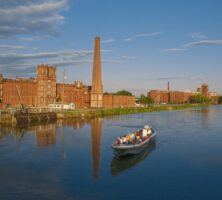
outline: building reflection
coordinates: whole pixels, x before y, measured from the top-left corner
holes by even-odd
[[[27,134],[31,134],[35,136],[35,143],[38,148],[45,148],[49,146],[54,146],[58,141],[61,145],[61,158],[66,160],[66,152],[65,143],[67,139],[66,136],[66,127],[73,127],[74,129],[78,129],[90,124],[91,130],[91,146],[92,166],[93,176],[98,179],[99,175],[100,155],[101,134],[103,121],[101,117],[96,119],[92,119],[72,120],[68,121],[64,120],[59,120],[55,123],[47,124],[40,124],[31,126],[23,127],[0,127],[0,139],[11,135],[16,138],[17,142],[17,152],[18,154],[23,143],[24,137]],[[60,128],[61,132],[58,132],[58,128]]]
[[[38,147],[46,147],[50,145],[55,145],[56,143],[56,124],[54,123],[55,124],[40,125],[36,126],[36,143]]]
[[[209,108],[207,107],[202,107],[200,111],[201,113],[201,119],[202,125],[205,129],[206,128],[208,127],[209,119]]]
[[[71,120],[67,120],[59,119],[61,120],[57,120],[56,125],[57,123],[57,127],[61,127],[68,126],[70,127],[71,126],[75,129],[79,129],[83,127],[88,123],[89,123],[89,120],[84,119],[78,120],[79,119]]]
[[[90,121],[91,127],[91,135],[92,151],[93,169],[93,176],[96,178],[100,177],[99,176],[99,170],[100,152],[100,148],[101,136],[102,122],[102,118],[98,118]]]

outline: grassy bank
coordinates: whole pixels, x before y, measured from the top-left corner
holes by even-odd
[[[205,106],[207,105],[199,105],[201,104],[195,105],[191,104],[188,104],[184,105],[167,105],[155,106],[143,107],[123,108],[116,108],[96,109],[85,109],[69,111],[64,111],[64,113],[58,113],[57,117],[60,118],[90,118],[101,117],[118,115],[122,115],[138,113],[153,112],[165,111],[174,110],[191,108],[196,107]]]

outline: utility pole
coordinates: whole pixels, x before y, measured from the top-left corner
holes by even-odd
[[[63,75],[63,82],[62,95],[62,110],[63,112],[64,100],[64,84],[66,77],[65,73],[65,69],[64,68]]]

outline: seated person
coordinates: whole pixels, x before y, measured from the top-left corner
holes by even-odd
[[[143,129],[143,137],[145,137],[152,133],[152,131],[149,125],[145,125]]]

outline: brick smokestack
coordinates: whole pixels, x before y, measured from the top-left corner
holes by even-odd
[[[91,101],[90,103],[91,107],[98,108],[102,107],[103,95],[102,77],[101,70],[101,63],[100,46],[100,37],[95,37],[94,50],[94,58],[93,65],[92,82],[91,97]]]
[[[170,82],[168,80],[167,89],[168,93],[170,90]]]

